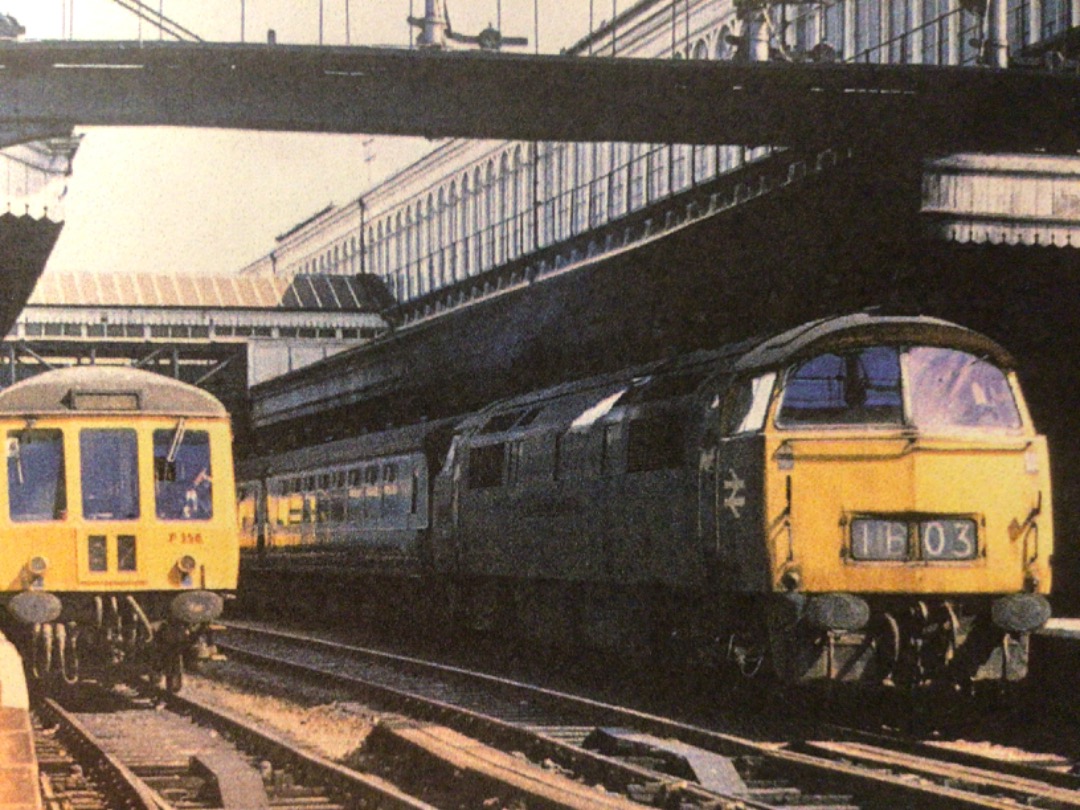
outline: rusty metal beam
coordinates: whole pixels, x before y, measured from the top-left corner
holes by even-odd
[[[340,47],[155,43],[44,43],[0,45],[0,127],[69,127],[75,125],[154,125],[534,140],[768,144],[802,146],[854,142],[890,143],[925,152],[967,149],[1073,151],[1080,147],[1080,76],[1046,72],[959,67],[852,64],[746,64],[701,60],[653,60]]]

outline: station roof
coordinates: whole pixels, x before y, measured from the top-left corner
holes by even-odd
[[[393,299],[382,281],[371,275],[297,275],[290,279],[272,276],[222,276],[115,272],[111,273],[46,273],[41,276],[27,304],[33,306],[249,309],[262,309],[353,312],[380,312],[393,304]]]

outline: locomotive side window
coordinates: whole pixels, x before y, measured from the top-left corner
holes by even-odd
[[[185,430],[180,433],[173,430],[155,430],[153,436],[156,514],[158,518],[168,520],[208,520],[213,516],[210,441],[209,432],[198,430]]]
[[[906,352],[906,372],[910,381],[912,420],[920,428],[966,427],[1015,429],[1021,427],[1021,417],[1014,397],[1004,372],[983,359],[962,351],[933,347],[915,347]]]
[[[502,485],[505,468],[505,442],[491,445],[471,448],[469,454],[468,481],[470,489],[478,489],[496,487]]]
[[[739,381],[734,385],[725,405],[723,416],[723,435],[733,435],[760,430],[764,425],[770,399],[776,378],[775,371],[754,378]]]
[[[627,439],[627,463],[626,468],[628,473],[678,467],[683,463],[684,437],[682,426],[678,412],[630,420]]]
[[[346,521],[347,517],[347,512],[346,493],[342,492],[335,492],[330,498],[330,521],[336,523],[342,523]]]
[[[506,483],[516,483],[521,480],[524,449],[524,444],[522,440],[517,440],[507,443],[508,450],[507,457]]]
[[[140,510],[136,431],[129,429],[84,429],[80,433],[82,500],[83,517],[93,520],[128,520],[138,518]],[[173,431],[168,431],[171,440]]]
[[[609,475],[619,472],[618,444],[621,434],[622,424],[617,422],[603,425],[601,440],[600,475]]]
[[[822,354],[802,363],[788,373],[778,420],[782,425],[901,425],[903,416],[899,349],[893,347],[876,346],[848,352]]]
[[[8,454],[8,485],[10,516],[13,521],[63,520],[66,516],[66,496],[64,456],[61,430],[27,430],[23,431],[9,431],[7,436]]]

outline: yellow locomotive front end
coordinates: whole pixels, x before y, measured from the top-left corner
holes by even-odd
[[[759,431],[729,439],[729,459],[760,462],[760,511],[752,515],[763,538],[764,589],[772,593],[766,612],[771,651],[778,670],[790,681],[841,680],[912,685],[1019,679],[1026,675],[1028,636],[1049,618],[1050,561],[1053,548],[1049,467],[1045,438],[1035,433],[1008,355],[989,339],[934,319],[853,317],[810,328],[766,345],[746,358],[742,369],[758,386]]]
[[[7,618],[35,676],[53,675],[72,683],[92,670],[96,676],[125,666],[164,674],[173,688],[179,687],[184,658],[205,643],[211,622],[221,614],[224,596],[236,587],[238,560],[230,424],[223,407],[212,396],[193,387],[148,372],[106,367],[80,367],[41,375],[0,393],[0,435],[4,439],[7,465],[6,485],[0,488],[0,532],[5,550],[0,567]]]

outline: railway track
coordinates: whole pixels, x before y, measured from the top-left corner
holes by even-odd
[[[861,732],[831,729],[813,739],[764,741],[712,730],[484,674],[304,636],[233,624],[220,646],[232,659],[332,685],[358,700],[429,723],[437,723],[502,750],[519,752],[535,763],[552,763],[576,777],[645,804],[687,807],[883,807],[1080,808],[1080,781],[1073,775],[1021,763],[1007,764],[988,758]]]
[[[267,732],[236,716],[191,699],[169,696],[166,703],[104,691],[80,698],[76,709],[53,700],[44,700],[36,711],[35,740],[41,773],[43,806],[49,810],[167,810],[174,808],[189,810],[261,810],[345,810],[356,807],[384,807],[432,810],[434,805],[406,793],[379,777],[362,774],[301,750],[280,736]]]

